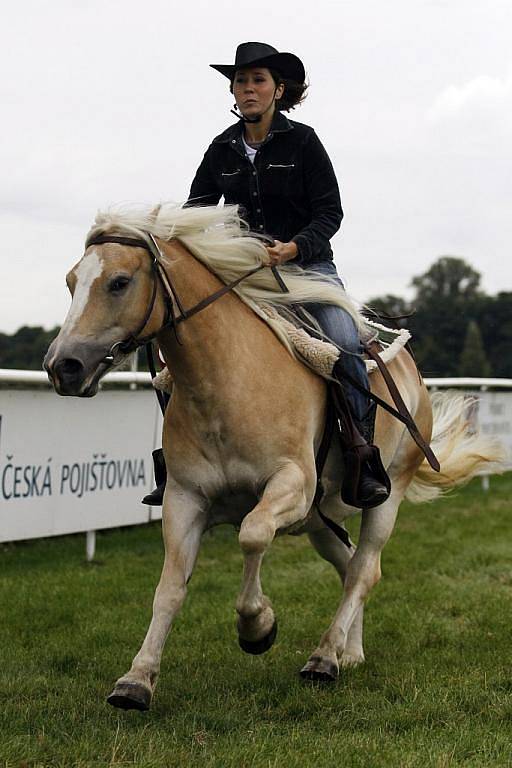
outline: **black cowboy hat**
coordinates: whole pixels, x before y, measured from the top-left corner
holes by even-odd
[[[248,42],[238,45],[235,58],[235,63],[231,65],[211,64],[210,66],[231,80],[238,69],[260,66],[275,70],[284,78],[294,80],[302,84],[305,80],[305,69],[300,59],[292,53],[284,52],[279,52],[272,46],[265,43],[255,42]]]

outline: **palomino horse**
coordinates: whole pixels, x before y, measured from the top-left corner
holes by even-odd
[[[501,459],[498,449],[478,434],[466,434],[462,398],[437,401],[434,430],[440,436],[434,446],[443,470],[436,476],[401,423],[379,408],[375,437],[392,483],[391,497],[381,506],[363,511],[358,547],[344,545],[321,520],[313,504],[316,486],[315,453],[321,441],[326,411],[326,383],[286,350],[277,320],[272,328],[258,315],[257,300],[276,304],[311,301],[338,303],[355,313],[342,289],[292,267],[282,269],[290,294],[279,294],[271,270],[263,268],[241,282],[236,290],[209,304],[202,302],[224,284],[230,281],[265,261],[265,247],[243,233],[234,208],[183,209],[166,206],[156,212],[101,214],[88,237],[84,256],[66,277],[73,297],[69,314],[46,356],[45,365],[59,395],[93,396],[100,378],[146,338],[155,337],[174,380],[174,391],[165,415],[163,441],[168,477],[163,508],[164,565],[154,599],[153,616],[145,639],[128,672],[117,681],[109,703],[122,708],[148,709],[157,681],[162,651],[172,622],[183,602],[204,529],[227,521],[240,528],[239,539],[244,558],[242,586],[236,603],[240,646],[253,654],[269,649],[275,636],[276,623],[270,599],[261,591],[260,572],[263,557],[278,532],[307,533],[317,552],[335,566],[344,584],[344,593],[334,619],[301,672],[308,679],[333,680],[341,666],[357,665],[364,660],[362,637],[364,600],[380,577],[381,552],[392,531],[399,505],[406,494],[418,501],[433,498],[441,489],[466,481],[489,462]],[[432,402],[410,356],[403,350],[389,366],[402,395],[424,438],[431,439]],[[359,511],[340,502],[341,456],[334,440],[324,469],[322,513],[338,523]],[[379,372],[371,374],[373,392],[390,401]]]

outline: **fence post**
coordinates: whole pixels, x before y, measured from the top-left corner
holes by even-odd
[[[483,475],[482,478],[482,489],[485,493],[489,491],[490,484],[490,480],[489,475]],[[480,391],[482,392],[486,392],[488,390],[488,386],[484,384],[483,383],[480,387]]]
[[[96,547],[96,531],[92,530],[86,532],[86,558],[87,562],[92,562],[94,559]]]
[[[138,349],[133,354],[130,361],[130,372],[135,373],[138,371]],[[137,385],[136,381],[132,381],[129,386],[130,390],[137,390]]]

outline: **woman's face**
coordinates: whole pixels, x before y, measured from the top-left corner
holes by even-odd
[[[245,117],[256,117],[267,110],[272,113],[275,108],[269,109],[275,99],[279,99],[283,95],[284,85],[277,86],[268,68],[253,68],[241,69],[236,72],[233,84],[233,93],[238,108]]]

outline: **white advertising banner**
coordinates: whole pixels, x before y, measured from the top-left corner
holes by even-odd
[[[61,398],[52,391],[0,389],[0,542],[10,541],[128,525],[161,517],[161,510],[142,505],[140,500],[154,485],[151,451],[161,444],[161,417],[153,390],[129,390],[103,391],[92,399]]]
[[[476,411],[476,420],[483,434],[497,437],[507,447],[509,461],[512,466],[512,392],[508,391],[478,391],[470,394],[477,398]]]
[[[92,399],[60,398],[53,391],[38,389],[30,390],[0,389],[0,542],[4,542],[143,523],[161,517],[161,508],[148,508],[139,501],[153,486],[152,450],[161,445],[162,420],[154,392],[150,389],[102,391]],[[477,399],[471,415],[485,434],[499,437],[508,448],[512,467],[512,391],[476,391],[469,393]]]

